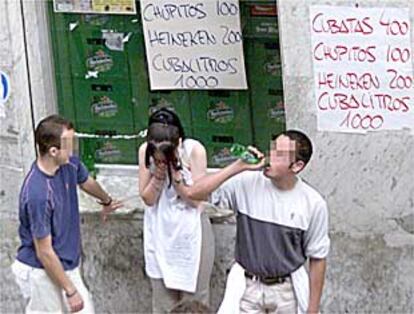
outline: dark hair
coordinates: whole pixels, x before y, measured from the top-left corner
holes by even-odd
[[[183,300],[176,304],[170,312],[172,314],[208,314],[213,313],[209,307],[203,303],[199,301],[195,300]]]
[[[149,169],[151,162],[151,158],[154,158],[154,156],[157,151],[162,153],[166,159],[168,176],[171,184],[171,168],[177,170],[181,169],[181,164],[176,152],[176,150],[179,144],[180,136],[179,129],[177,126],[155,122],[149,125],[147,135],[147,144],[145,156],[145,166]]]
[[[274,140],[281,135],[287,136],[290,140],[295,141],[295,161],[303,161],[305,165],[308,163],[312,155],[313,151],[312,143],[308,136],[302,132],[297,130],[286,130],[272,137],[272,140]]]
[[[179,135],[183,140],[185,137],[184,129],[180,120],[177,114],[171,110],[166,108],[161,108],[153,113],[149,118],[148,127],[149,127],[154,123],[158,123],[165,124],[178,127]]]
[[[38,146],[39,152],[41,156],[45,155],[51,147],[55,147],[60,149],[61,141],[61,137],[64,129],[70,130],[74,128],[73,123],[58,115],[50,115],[39,122],[36,128],[35,133],[35,141]]]

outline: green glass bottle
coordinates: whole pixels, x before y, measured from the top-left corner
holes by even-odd
[[[246,146],[239,144],[236,143],[231,146],[230,151],[232,155],[241,159],[245,162],[251,164],[256,164],[260,162],[260,160],[255,154],[248,150]]]

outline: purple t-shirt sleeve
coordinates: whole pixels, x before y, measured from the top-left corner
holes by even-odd
[[[74,156],[70,158],[70,163],[75,166],[77,173],[77,183],[80,184],[85,183],[89,176],[89,173],[87,169],[84,164],[80,161],[78,157],[74,157]]]
[[[43,200],[39,199],[34,199],[29,201],[27,205],[27,209],[31,232],[33,237],[37,239],[41,239],[51,234],[51,222],[52,210],[49,205],[46,199]]]
[[[79,162],[78,167],[77,176],[77,180],[78,184],[82,184],[83,183],[88,179],[89,175],[87,168],[86,168],[82,162]]]

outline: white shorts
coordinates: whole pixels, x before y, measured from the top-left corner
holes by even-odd
[[[18,285],[25,299],[29,299],[26,308],[25,314],[33,314],[48,313],[52,314],[70,313],[63,290],[54,283],[47,274],[44,269],[35,268],[16,260],[11,267]],[[83,299],[84,305],[83,310],[76,313],[85,314],[94,314],[94,309],[91,297],[80,275],[79,267],[65,272],[68,277],[72,282]]]

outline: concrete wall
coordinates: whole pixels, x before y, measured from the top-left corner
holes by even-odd
[[[316,107],[315,103],[309,15],[309,5],[314,4],[326,4],[352,6],[358,3],[360,7],[411,7],[411,25],[414,25],[414,3],[410,1],[326,1],[278,0],[287,123],[288,128],[298,128],[306,131],[314,141],[316,152],[304,176],[327,197],[330,211],[330,227],[332,239],[332,251],[329,262],[323,308],[326,313],[337,312],[407,313],[414,312],[414,186],[412,179],[414,166],[414,136],[408,131],[385,131],[363,135],[326,132],[318,132],[316,128]]]
[[[414,185],[412,181],[414,165],[414,139],[408,132],[383,132],[364,135],[317,132],[313,90],[313,81],[308,22],[309,5],[313,3],[353,5],[356,1],[319,1],[279,0],[279,6],[285,93],[288,127],[303,129],[312,136],[317,152],[303,176],[327,197],[330,209],[332,246],[322,308],[325,313],[360,312],[383,313],[414,313]],[[39,1],[2,0],[0,4],[0,68],[11,76],[12,94],[7,106],[5,119],[0,120],[0,313],[22,313],[24,305],[8,268],[14,258],[18,244],[17,231],[17,196],[22,179],[34,157],[32,124],[45,115],[54,112],[56,107],[49,50],[49,41],[44,5]],[[138,199],[131,199],[123,212],[112,217],[108,224],[102,225],[98,220],[95,203],[82,196],[82,224],[85,279],[94,296],[97,313],[147,313],[150,308],[150,286],[143,274],[142,237],[142,206]],[[214,225],[216,240],[216,259],[212,282],[212,302],[214,309],[218,304],[223,292],[226,270],[232,259],[235,227],[231,222],[227,224],[219,223]],[[137,194],[137,170],[133,167],[112,167],[101,169],[99,179],[114,196],[121,197]],[[357,1],[362,6],[410,6],[413,24],[414,7],[410,0],[398,1]]]

